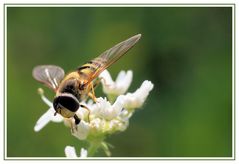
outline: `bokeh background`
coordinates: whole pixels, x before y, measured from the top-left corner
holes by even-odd
[[[132,69],[134,73],[133,81],[129,91],[133,92],[146,79],[151,80],[155,86],[143,108],[137,112],[131,120],[128,129],[124,132],[110,136],[107,141],[115,147],[111,149],[113,157],[232,157],[232,7],[226,7],[7,7],[7,110],[7,157],[65,157],[64,151],[65,145],[71,145],[76,147],[78,154],[81,147],[87,147],[86,143],[78,140],[70,134],[70,130],[62,124],[51,123],[38,133],[34,132],[33,128],[37,120],[48,108],[41,100],[36,88],[43,87],[32,78],[32,70],[34,66],[44,64],[53,64],[61,66],[67,72],[73,70],[78,66],[95,57],[115,44],[141,32],[142,37],[139,43],[126,55],[109,69],[114,78],[120,70]],[[52,99],[54,94],[44,87],[47,97]],[[102,95],[100,86],[97,90],[98,96]],[[96,156],[106,156],[100,150]]]

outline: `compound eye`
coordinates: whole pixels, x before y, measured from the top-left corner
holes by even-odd
[[[60,107],[59,104],[59,97],[56,97],[53,101],[53,106],[56,112],[57,112]]]
[[[67,109],[73,112],[76,112],[77,111],[79,107],[79,103],[73,98],[69,96],[60,96],[56,98],[57,100],[56,99],[56,104],[54,107],[54,109],[56,105],[56,109],[58,107],[59,109],[59,106]]]

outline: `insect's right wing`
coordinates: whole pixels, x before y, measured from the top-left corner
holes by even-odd
[[[90,75],[88,77],[86,84],[89,83],[97,77],[102,72],[115,62],[121,57],[130,49],[136,44],[141,37],[141,34],[138,34],[124,41],[119,43],[101,54],[101,55],[91,61],[90,62],[90,63],[94,65],[94,68]],[[85,66],[84,64],[82,68],[86,67]],[[89,65],[89,61],[88,63]]]
[[[39,65],[41,66],[36,66],[33,70],[32,74],[35,79],[40,82],[44,84],[55,91],[58,87],[60,83],[64,77],[65,74],[63,69],[58,66],[52,65]]]

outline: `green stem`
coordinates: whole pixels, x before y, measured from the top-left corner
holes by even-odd
[[[101,144],[104,151],[109,158],[111,155],[111,153],[108,147],[108,144],[107,143],[103,141]]]
[[[94,155],[97,151],[100,146],[101,146],[102,140],[92,140],[94,141],[90,141],[90,145],[88,149],[88,155],[89,157],[93,157]]]

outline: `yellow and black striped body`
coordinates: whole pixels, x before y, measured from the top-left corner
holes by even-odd
[[[92,88],[91,88],[93,85],[93,81],[90,81],[90,83],[88,83],[89,79],[91,79],[91,75],[92,77],[104,63],[107,61],[101,58],[97,58],[93,60],[88,62],[80,67],[77,68],[76,71],[72,72],[65,76],[60,85],[56,95],[57,96],[63,93],[69,93],[73,95],[80,101],[84,100],[88,95],[88,94]]]

